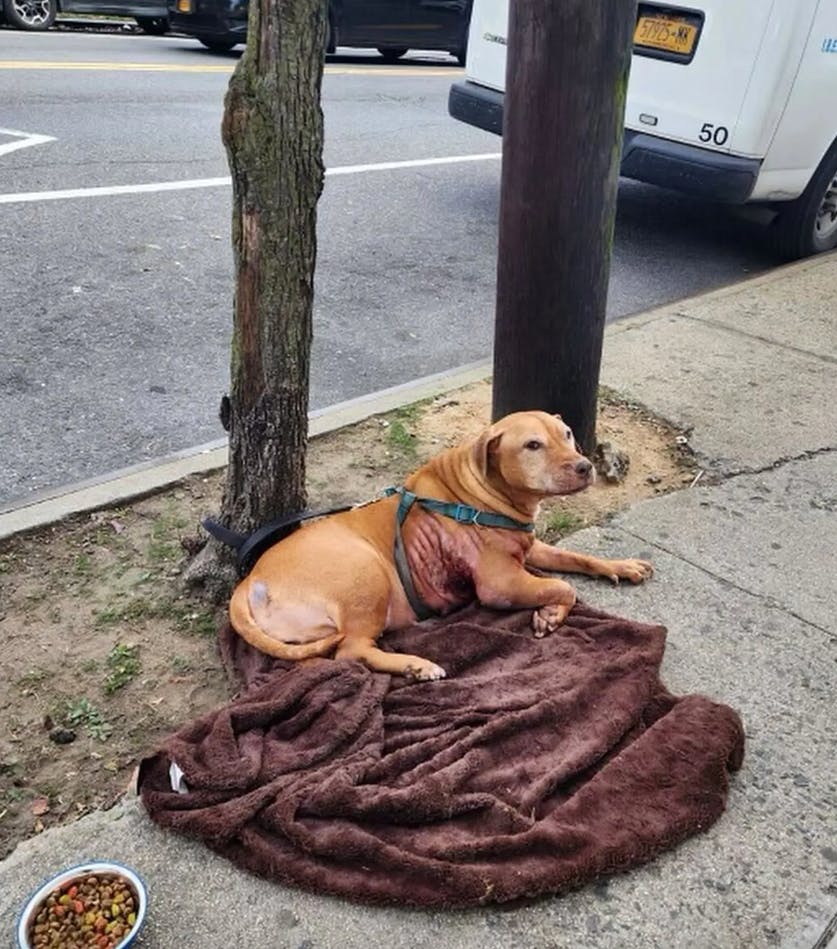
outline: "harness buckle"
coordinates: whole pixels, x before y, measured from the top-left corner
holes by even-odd
[[[468,524],[469,523],[479,525],[478,519],[480,512],[471,506],[458,502],[452,506],[450,515],[456,522]]]

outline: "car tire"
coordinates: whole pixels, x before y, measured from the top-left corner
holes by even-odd
[[[408,51],[408,47],[378,47],[378,51],[387,63],[394,63],[403,57]]]
[[[771,225],[773,247],[785,260],[795,260],[837,248],[837,140],[835,140],[818,167],[805,190],[799,198],[781,205],[776,217]]]
[[[148,35],[161,36],[166,34],[170,28],[169,22],[167,17],[159,17],[155,18],[147,17],[135,17],[136,21],[141,30]]]
[[[6,22],[11,26],[17,29],[29,31],[43,31],[49,29],[55,21],[57,10],[57,0],[3,0],[3,10]]]
[[[234,37],[218,37],[198,36],[197,39],[208,49],[214,52],[223,53],[231,51],[239,42],[238,38]]]
[[[329,12],[326,27],[326,31],[325,54],[334,54],[336,51],[336,35],[334,27],[334,21],[331,12]]]

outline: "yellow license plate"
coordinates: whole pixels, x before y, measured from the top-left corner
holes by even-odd
[[[192,0],[177,0],[176,6],[177,12],[188,14],[192,12]]]
[[[697,26],[680,19],[664,16],[650,16],[646,15],[639,17],[634,36],[634,45],[686,55],[690,55],[693,51],[698,32]]]

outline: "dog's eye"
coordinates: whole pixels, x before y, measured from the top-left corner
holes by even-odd
[[[543,447],[543,443],[538,440],[534,439],[526,442],[524,446],[527,450],[538,450]]]
[[[566,433],[566,439],[571,441],[573,437],[571,429],[567,429],[565,435]]]

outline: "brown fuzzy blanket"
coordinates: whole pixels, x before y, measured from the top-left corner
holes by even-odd
[[[475,607],[384,637],[384,646],[425,656],[447,669],[447,680],[418,684],[372,672],[357,662],[317,660],[295,665],[261,656],[229,630],[222,632],[222,654],[243,688],[231,703],[183,728],[142,764],[140,782],[145,807],[158,824],[200,839],[244,868],[285,883],[363,901],[428,906],[464,906],[558,892],[596,877],[642,863],[685,838],[710,826],[724,810],[729,772],[741,766],[743,729],[737,713],[702,696],[672,697],[659,680],[666,630],[607,615],[579,604],[559,632],[537,641],[529,628],[530,613],[503,614]],[[172,759],[184,771],[188,792],[171,791],[169,766]]]

